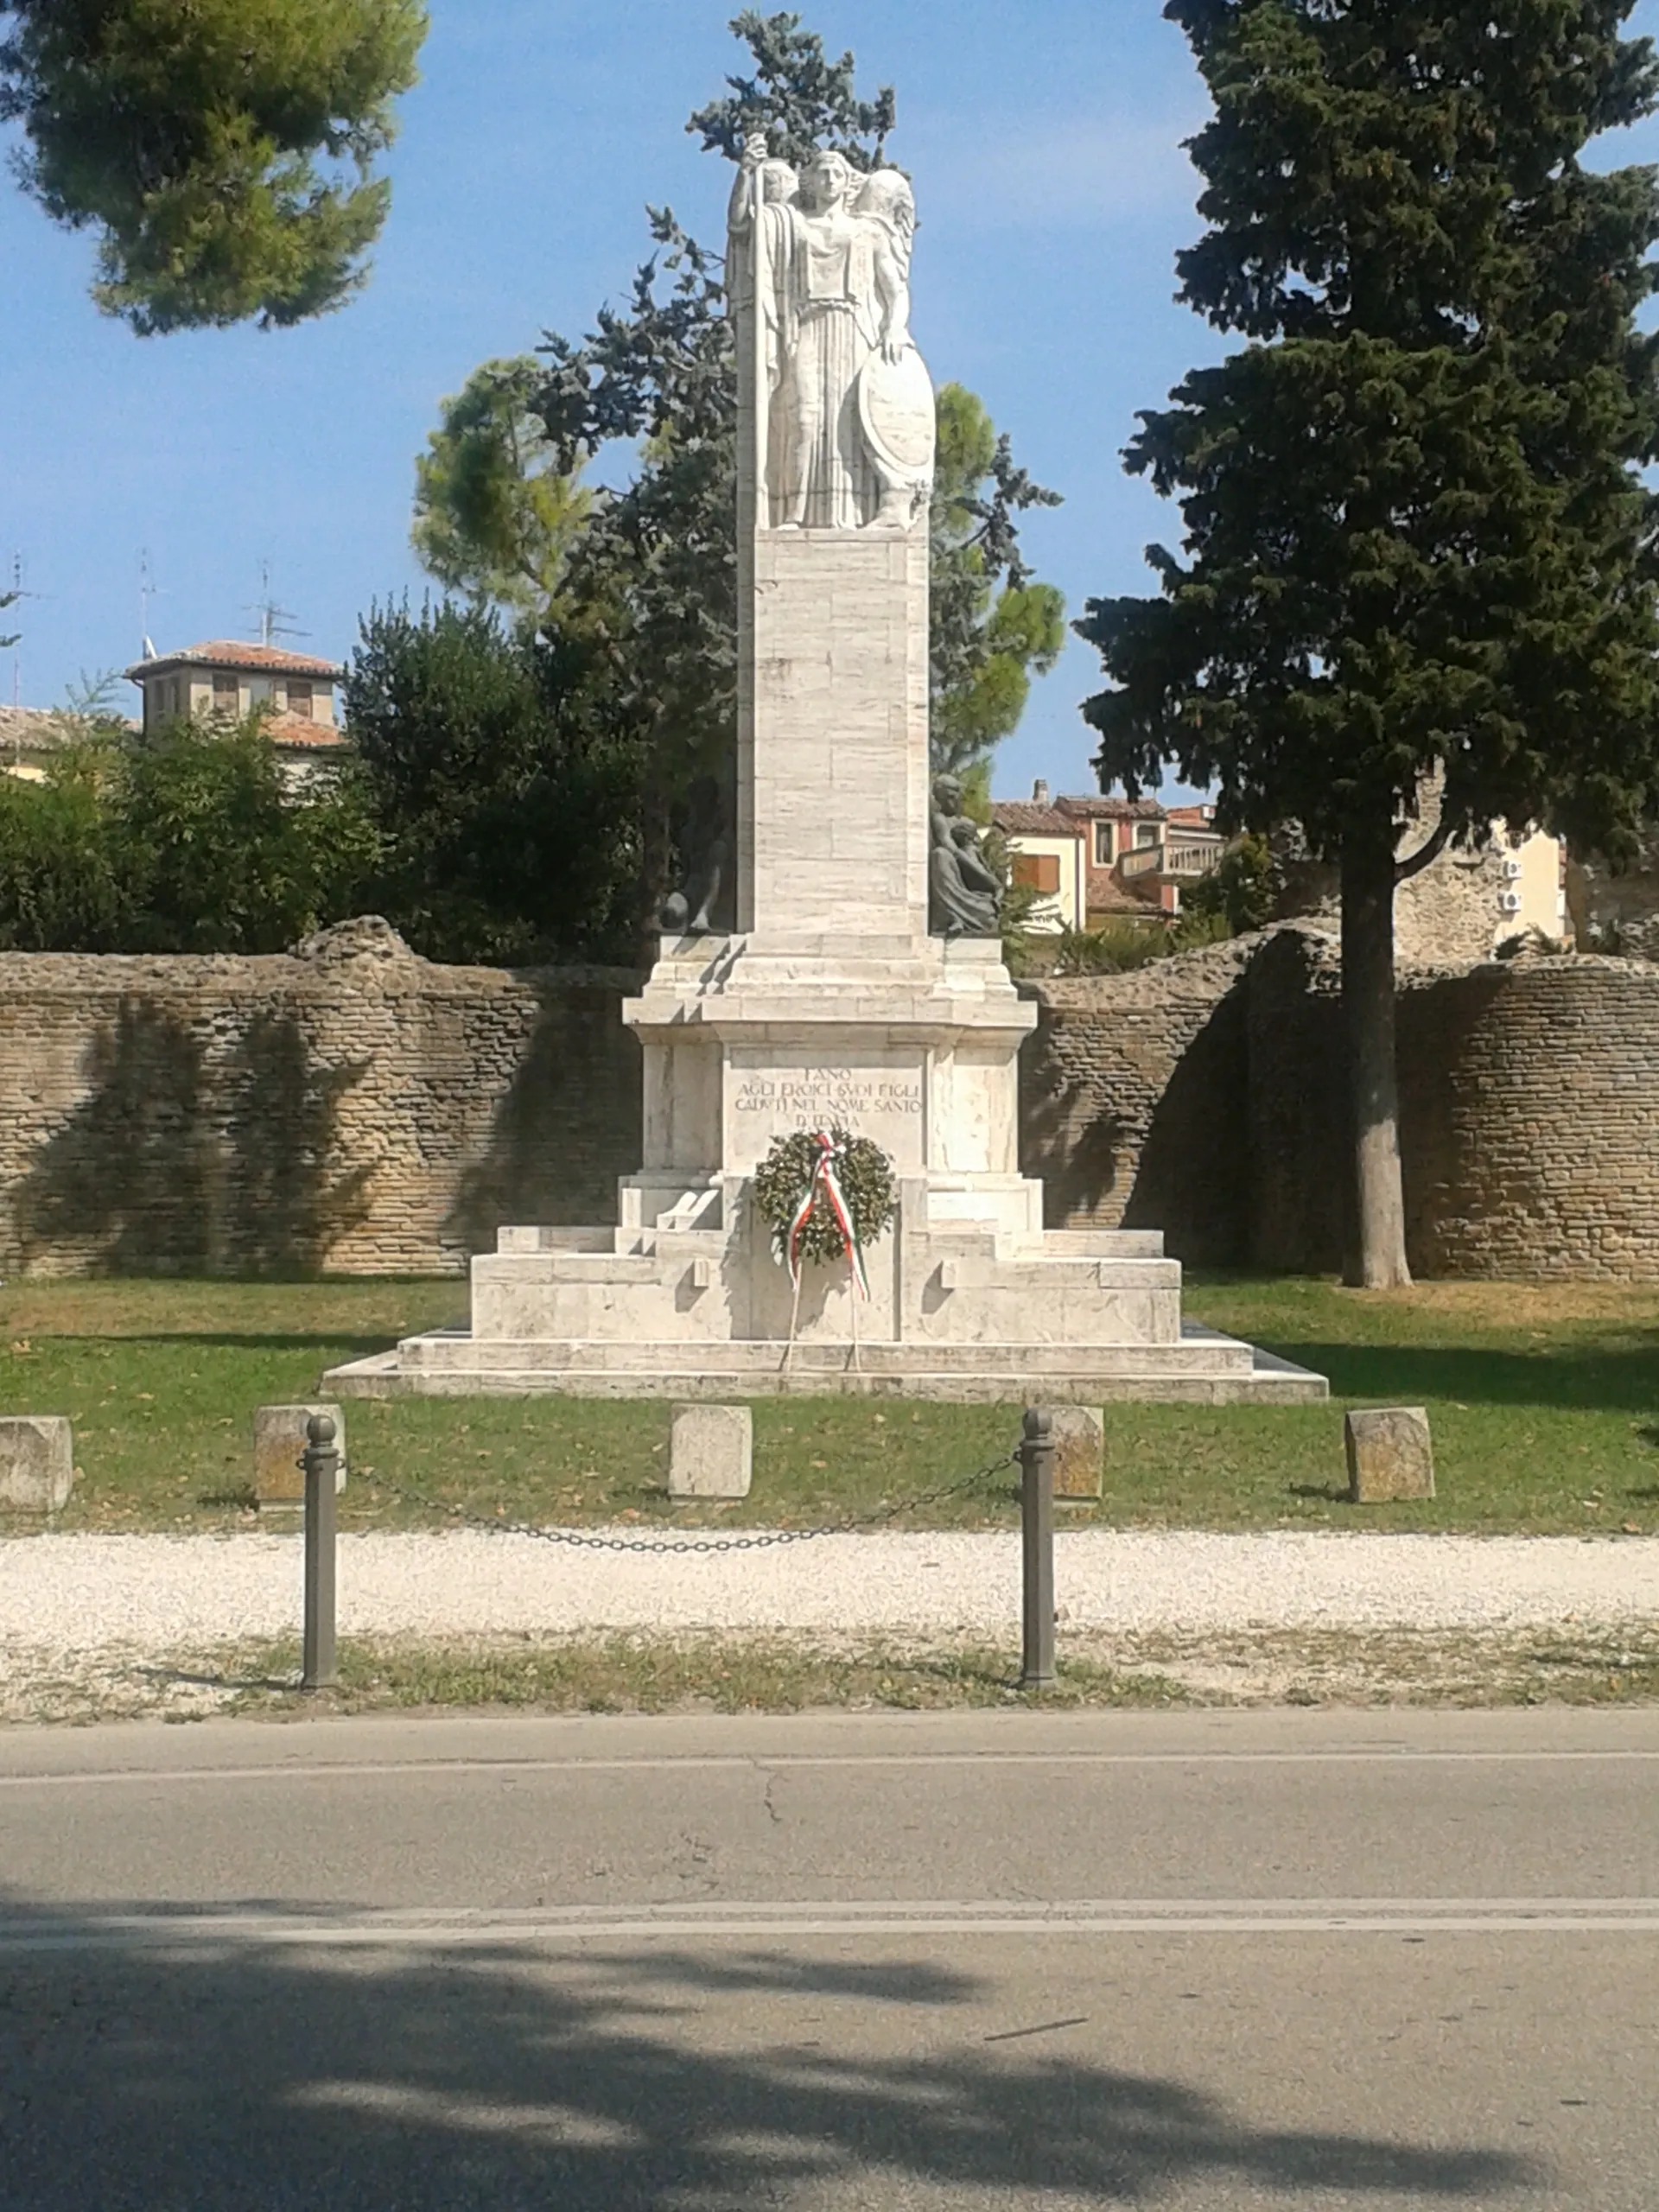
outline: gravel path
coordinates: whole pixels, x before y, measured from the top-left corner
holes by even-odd
[[[522,1537],[457,1534],[346,1535],[339,1545],[340,1622],[345,1634],[556,1633],[600,1628],[1007,1635],[1020,1620],[1020,1544],[1014,1533],[838,1536],[767,1550],[701,1557],[587,1552]],[[1659,1622],[1659,1539],[1597,1541],[1294,1534],[1230,1535],[1077,1531],[1057,1538],[1058,1599],[1071,1627],[1117,1632],[1223,1632],[1249,1629],[1515,1629]],[[0,1542],[0,1649],[70,1655],[111,1649],[169,1650],[295,1633],[299,1623],[302,1552],[298,1536],[162,1537],[47,1536]]]

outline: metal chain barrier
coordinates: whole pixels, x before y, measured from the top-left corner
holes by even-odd
[[[827,1536],[855,1534],[882,1526],[900,1516],[963,1495],[1006,1469],[1021,1464],[1018,1449],[1002,1455],[968,1476],[873,1510],[820,1527],[766,1530],[731,1536],[641,1538],[595,1535],[475,1514],[461,1507],[425,1495],[379,1473],[365,1473],[362,1478],[403,1503],[445,1516],[482,1532],[524,1536],[575,1548],[638,1554],[708,1554],[751,1551],[798,1543]]]

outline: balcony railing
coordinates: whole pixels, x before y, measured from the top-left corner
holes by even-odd
[[[1166,843],[1133,849],[1122,856],[1119,865],[1122,876],[1127,880],[1150,874],[1175,878],[1198,878],[1211,872],[1222,856],[1224,843],[1219,838],[1173,840]]]

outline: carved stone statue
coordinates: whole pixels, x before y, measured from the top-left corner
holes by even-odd
[[[763,133],[747,141],[731,205],[729,269],[741,340],[755,346],[757,405],[765,414],[758,441],[759,519],[763,527],[842,530],[912,527],[925,510],[932,475],[934,423],[931,382],[909,334],[909,267],[916,213],[909,181],[895,170],[861,174],[837,152],[817,153],[798,177],[787,163],[768,158]]]
[[[1001,884],[982,853],[978,826],[962,812],[963,790],[957,779],[943,775],[934,781],[930,823],[930,933],[944,938],[998,936]]]

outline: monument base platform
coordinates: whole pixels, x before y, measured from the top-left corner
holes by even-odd
[[[327,1387],[338,1395],[555,1395],[699,1400],[834,1395],[970,1402],[1304,1402],[1328,1396],[1325,1378],[1180,1318],[1180,1271],[1154,1232],[996,1234],[929,1226],[918,1192],[871,1258],[873,1298],[854,1314],[847,1275],[835,1268],[809,1270],[798,1306],[752,1220],[739,1212],[731,1230],[503,1230],[500,1251],[474,1262],[474,1328],[410,1338],[391,1351],[333,1370]]]
[[[902,938],[787,943],[773,936],[668,941],[644,993],[625,1010],[644,1047],[645,1161],[621,1181],[615,1227],[502,1227],[496,1250],[473,1260],[470,1331],[412,1338],[390,1353],[334,1370],[327,1386],[340,1395],[555,1395],[701,1400],[818,1395],[1096,1403],[1125,1398],[1211,1403],[1323,1399],[1325,1380],[1182,1320],[1180,1270],[1154,1231],[1060,1231],[1044,1227],[1042,1185],[1019,1173],[1017,1059],[1036,1011],[1015,995],[995,941]],[[841,1123],[879,1143],[893,1165],[897,1198],[891,1226],[863,1252],[869,1296],[856,1299],[846,1262],[807,1267],[797,1293],[755,1200],[755,1172],[779,1136]]]
[[[810,1358],[779,1343],[746,1344],[740,1358],[712,1368],[699,1353],[695,1368],[688,1364],[685,1345],[637,1345],[635,1360],[625,1367],[595,1363],[592,1344],[537,1347],[549,1363],[527,1365],[509,1357],[510,1347],[478,1344],[464,1333],[429,1337],[331,1371],[326,1386],[335,1397],[454,1396],[561,1396],[723,1402],[785,1396],[892,1399],[970,1403],[1103,1404],[1118,1402],[1215,1405],[1310,1402],[1329,1397],[1325,1379],[1235,1340],[1192,1330],[1162,1357],[1131,1365],[1109,1348],[1096,1360],[1075,1357],[1057,1369],[1033,1369],[1025,1346],[978,1346],[971,1366],[948,1369],[926,1362],[917,1347],[863,1348],[855,1366],[850,1346],[827,1360],[820,1345]]]

